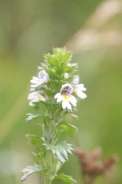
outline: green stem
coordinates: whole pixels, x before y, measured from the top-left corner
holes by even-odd
[[[45,166],[48,170],[46,174],[44,176],[44,184],[52,184],[52,173],[51,175],[52,171],[51,173],[52,165],[52,153],[47,151],[45,157],[46,155],[45,160]]]
[[[44,177],[44,184],[52,184],[52,180],[51,180],[49,175],[47,173]]]
[[[51,172],[52,168],[52,164],[53,166],[52,159],[52,153],[51,152],[47,150],[45,154],[45,158],[44,163],[45,161],[45,167],[46,167],[48,171],[47,172],[44,176],[44,184],[52,184],[52,170]],[[52,124],[50,124],[50,128],[48,127],[49,125],[45,120],[44,125],[44,129],[42,129],[43,133],[43,136],[45,140],[48,140],[46,141],[50,144],[52,144],[51,135],[52,128]]]

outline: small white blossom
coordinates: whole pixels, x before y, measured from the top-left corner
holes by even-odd
[[[30,99],[29,105],[31,106],[35,106],[35,104],[33,103],[41,101],[46,101],[46,100],[42,95],[44,92],[40,90],[38,91],[37,91],[29,93],[28,98],[29,101]]]
[[[64,73],[64,78],[65,80],[69,78],[69,74],[68,73]]]
[[[64,84],[66,85],[62,85],[62,87],[60,91],[60,93],[57,93],[54,98],[57,99],[57,102],[61,102],[62,100],[62,108],[65,109],[67,108],[68,110],[72,110],[72,108],[71,104],[74,106],[76,106],[77,101],[75,97],[71,95],[73,91],[73,87],[69,84]]]
[[[32,82],[31,88],[35,88],[41,86],[43,84],[48,83],[49,79],[49,76],[45,70],[41,70],[38,74],[38,77],[32,77],[31,84]]]
[[[84,99],[88,96],[82,91],[86,91],[86,87],[85,89],[84,84],[78,84],[79,82],[79,76],[75,76],[72,82],[73,86],[73,90],[79,98]]]
[[[72,67],[77,66],[77,63],[68,63],[67,66]]]

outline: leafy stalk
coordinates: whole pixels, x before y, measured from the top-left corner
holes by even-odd
[[[31,91],[28,96],[29,101],[29,105],[35,108],[38,112],[38,114],[33,114],[29,113],[26,121],[29,122],[36,119],[40,122],[41,135],[37,135],[29,134],[27,136],[28,140],[33,144],[38,144],[40,151],[39,153],[34,153],[35,158],[37,163],[33,166],[29,166],[22,170],[22,174],[21,181],[25,180],[29,175],[36,172],[40,172],[44,178],[44,184],[52,184],[53,180],[57,179],[61,179],[68,184],[72,184],[76,182],[70,177],[62,173],[58,174],[59,169],[68,159],[68,155],[71,154],[73,149],[71,144],[67,143],[65,137],[62,138],[62,132],[67,132],[65,133],[72,137],[77,130],[77,128],[73,125],[67,121],[67,115],[73,116],[71,112],[76,110],[77,100],[72,94],[76,92],[76,95],[83,100],[86,96],[84,92],[82,92],[86,90],[83,84],[79,84],[79,77],[75,75],[77,71],[77,64],[70,63],[72,56],[71,52],[67,51],[64,47],[63,49],[55,48],[53,50],[53,54],[49,54],[49,53],[44,56],[45,63],[43,63],[37,68],[40,70],[37,77],[33,77],[31,81]]]

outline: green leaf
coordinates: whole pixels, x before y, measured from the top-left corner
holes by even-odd
[[[46,173],[47,172],[47,168],[45,168],[44,167],[45,163],[44,165],[45,161],[45,152],[44,151],[40,151],[39,153],[32,152],[35,158],[37,163],[39,164],[41,168],[43,168],[45,169],[41,171],[43,172],[41,173]]]
[[[35,164],[34,166],[28,166],[21,171],[22,175],[21,180],[24,181],[27,177],[33,173],[37,172],[41,172],[39,171],[43,170],[40,166]]]
[[[60,173],[59,175],[58,173],[54,179],[60,179],[67,183],[68,184],[73,184],[77,182],[70,176],[63,174],[65,173]]]
[[[76,126],[75,128],[75,126],[70,124],[66,122],[61,122],[60,125],[61,128],[64,128],[62,129],[66,131],[68,135],[72,137],[78,130]]]
[[[79,120],[77,115],[73,114],[71,114],[72,117],[77,119],[78,120]]]
[[[37,153],[33,152],[33,154],[37,161],[37,162],[41,163],[40,162],[43,158],[44,157],[44,153],[42,152]]]
[[[68,153],[71,154],[72,154],[73,147],[72,149],[71,144],[69,144],[65,142],[60,143],[56,145],[53,145],[49,144],[45,141],[43,144],[46,148],[46,149],[51,151],[55,157],[57,157],[60,162],[63,163],[67,160],[68,160]]]
[[[34,145],[34,144],[38,143],[41,139],[41,138],[33,134],[27,134],[26,136],[30,143]]]
[[[39,117],[43,117],[43,115],[39,114],[33,114],[29,113],[27,114],[28,118],[27,116],[26,122],[27,122]]]
[[[26,120],[26,122],[28,122],[32,120],[40,117],[46,119],[50,119],[51,121],[51,118],[47,116],[40,114],[33,114],[29,113],[27,114],[28,116]],[[47,103],[48,103],[48,102],[47,101]]]

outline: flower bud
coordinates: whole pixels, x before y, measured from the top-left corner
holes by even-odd
[[[64,73],[64,78],[65,80],[69,78],[69,74],[68,73]]]

